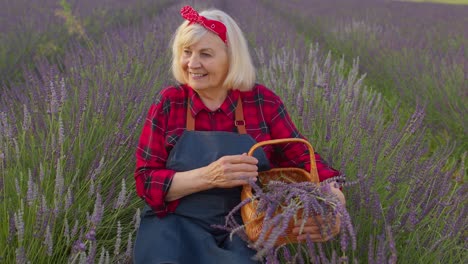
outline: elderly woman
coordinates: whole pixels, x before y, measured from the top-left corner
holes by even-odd
[[[146,202],[135,244],[134,263],[255,263],[251,258],[254,254],[245,241],[236,236],[231,240],[228,232],[211,227],[224,224],[226,215],[239,203],[242,185],[248,184],[249,179],[256,180],[259,171],[266,170],[274,166],[311,168],[307,146],[292,143],[282,146],[280,153],[276,147],[265,147],[251,156],[244,154],[257,142],[279,138],[302,137],[291,120],[280,98],[269,89],[255,82],[255,71],[243,33],[231,17],[219,10],[204,11],[199,14],[188,5],[180,11],[186,21],[181,24],[175,33],[172,46],[172,70],[178,85],[168,87],[162,90],[149,110],[142,132],[136,153],[137,162],[135,174],[137,194]],[[300,240],[310,236],[313,241],[323,241],[329,239],[321,237],[319,229],[313,221],[309,221],[302,234],[297,234]],[[327,166],[316,153],[318,172],[321,181],[340,173]],[[344,202],[344,198],[339,189],[332,189]],[[334,234],[339,230],[339,221],[336,222]],[[242,222],[240,215],[236,215],[238,222]]]

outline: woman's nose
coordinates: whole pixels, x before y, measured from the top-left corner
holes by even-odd
[[[189,59],[188,63],[188,67],[191,68],[197,68],[201,66],[199,65],[201,65],[199,60],[196,55],[192,55]]]

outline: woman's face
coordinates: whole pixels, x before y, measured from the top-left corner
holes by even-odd
[[[184,77],[187,84],[195,90],[206,92],[215,92],[220,89],[227,75],[229,66],[228,61],[227,49],[225,44],[217,35],[207,32],[199,41],[188,47],[183,47],[183,50],[181,58],[181,63],[184,73]]]

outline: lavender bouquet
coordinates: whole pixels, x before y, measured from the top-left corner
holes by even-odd
[[[289,261],[299,258],[317,259],[314,243],[308,238],[304,251],[300,245],[294,254],[290,253],[287,246],[295,241],[284,240],[285,236],[291,235],[292,226],[299,226],[302,234],[307,219],[313,219],[317,225],[322,222],[320,232],[323,238],[332,236],[332,228],[336,223],[337,215],[340,220],[340,242],[342,251],[345,252],[351,239],[353,250],[356,246],[355,233],[348,213],[345,207],[333,193],[327,181],[319,185],[312,182],[292,182],[284,175],[283,179],[257,183],[252,181],[249,183],[254,191],[252,197],[245,199],[234,208],[226,217],[224,229],[230,231],[231,237],[236,234],[248,241],[250,247],[258,251],[254,258],[257,260],[266,259],[268,263],[277,262],[279,258]],[[258,216],[263,216],[262,228],[256,241],[250,241],[245,233],[245,229],[249,222],[239,224],[234,217],[240,211],[242,207],[252,202],[256,203],[256,211]],[[286,242],[278,244],[279,238]],[[321,221],[319,218],[331,220],[330,221]]]

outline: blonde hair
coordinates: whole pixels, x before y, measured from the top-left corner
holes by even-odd
[[[223,84],[223,88],[232,89],[237,89],[243,91],[250,90],[254,86],[256,75],[245,37],[236,22],[228,15],[224,12],[219,10],[206,10],[199,13],[208,19],[220,21],[226,26],[227,32],[227,49],[229,65],[228,73]],[[172,40],[172,72],[176,80],[180,83],[185,83],[184,75],[180,60],[184,47],[190,46],[198,41],[202,36],[208,32],[204,27],[196,23],[189,25],[189,21],[184,21],[178,28],[175,33]]]

